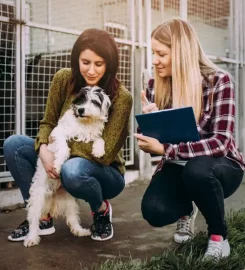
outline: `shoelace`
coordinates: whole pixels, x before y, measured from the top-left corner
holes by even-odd
[[[179,219],[177,223],[177,232],[191,233],[191,230],[190,225],[191,219],[189,218],[185,218],[187,219]]]
[[[210,240],[209,241],[207,250],[205,254],[205,257],[211,256],[215,258],[215,259],[219,259],[220,258],[222,254],[223,242],[218,242]]]

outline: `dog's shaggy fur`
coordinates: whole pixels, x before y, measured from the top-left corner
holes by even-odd
[[[70,150],[67,144],[67,140],[73,140],[85,142],[89,142],[93,141],[92,154],[99,158],[103,156],[105,152],[104,147],[104,141],[101,136],[104,128],[105,122],[107,122],[109,110],[111,103],[109,98],[100,87],[95,86],[93,87],[86,87],[82,88],[75,98],[70,108],[59,121],[57,127],[55,127],[50,136],[52,143],[48,143],[48,149],[55,154],[54,167],[59,174],[61,167],[65,161],[70,157]],[[40,241],[39,232],[39,223],[41,216],[50,213],[51,217],[65,216],[67,224],[70,228],[71,233],[77,236],[85,236],[90,235],[90,230],[84,229],[80,226],[79,213],[79,207],[75,198],[63,189],[61,185],[60,179],[49,179],[40,158],[38,158],[36,172],[33,178],[30,190],[30,198],[27,205],[28,214],[27,217],[29,224],[29,232],[24,242],[24,246],[28,247],[38,245]]]

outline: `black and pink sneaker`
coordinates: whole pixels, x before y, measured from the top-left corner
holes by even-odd
[[[107,209],[103,212],[94,212],[93,215],[93,220],[94,222],[91,227],[91,238],[96,241],[105,241],[111,239],[113,236],[112,216],[112,208],[110,203],[106,200],[105,199],[106,206],[107,204]]]
[[[26,220],[20,224],[8,237],[8,240],[13,242],[24,241],[26,237],[29,232],[29,224],[27,220]],[[39,233],[37,233],[41,236],[53,234],[55,231],[55,229],[53,225],[53,220],[50,216],[50,218],[43,220],[40,221],[39,226]]]

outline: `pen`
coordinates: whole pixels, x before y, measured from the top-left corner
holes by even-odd
[[[144,100],[148,106],[150,103],[150,102],[146,97],[144,94]]]

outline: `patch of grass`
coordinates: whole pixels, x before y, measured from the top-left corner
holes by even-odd
[[[227,214],[228,234],[229,242],[231,246],[231,255],[227,258],[222,259],[217,264],[210,261],[203,262],[201,261],[207,246],[207,234],[202,232],[201,232],[195,237],[193,241],[180,245],[176,248],[168,250],[161,255],[154,257],[147,261],[133,260],[132,258],[126,261],[109,260],[102,264],[91,269],[98,270],[245,270],[245,208],[237,212],[231,212]]]

